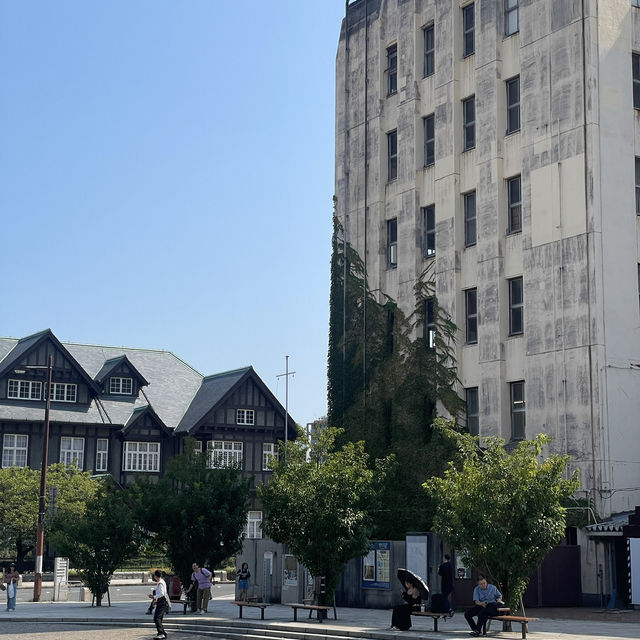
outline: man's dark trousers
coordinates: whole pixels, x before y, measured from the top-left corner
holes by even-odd
[[[487,618],[493,616],[497,615],[497,603],[488,603],[487,606],[475,605],[465,611],[465,617],[471,629],[474,631],[482,632]],[[478,620],[477,625],[474,623],[473,616],[477,616]]]

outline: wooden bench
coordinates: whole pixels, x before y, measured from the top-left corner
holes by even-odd
[[[322,605],[318,605],[298,603],[285,603],[285,606],[289,606],[293,608],[294,614],[294,622],[297,622],[297,610],[300,609],[312,611],[317,611],[317,618],[320,623],[322,622],[324,616],[321,616],[322,611],[323,612],[328,615],[329,610],[333,609],[334,615],[334,619],[338,619],[337,618],[336,610],[334,606]]]
[[[271,606],[267,603],[262,603],[250,601],[233,601],[233,603],[239,607],[239,618],[242,618],[243,607],[261,608],[261,620],[264,620],[264,612],[267,606]]]
[[[496,616],[492,616],[487,620],[497,620],[505,622],[517,622],[521,624],[521,634],[522,639],[526,639],[527,635],[527,626],[530,621],[537,621],[540,619],[530,617],[510,615],[498,615]]]
[[[415,610],[417,611],[411,611],[411,616],[430,617],[433,619],[434,627],[434,632],[438,632],[438,621],[440,618],[445,619],[449,617],[449,613],[440,613],[425,611],[421,611]]]
[[[174,598],[169,598],[170,604],[172,608],[174,604],[181,605],[183,605],[183,615],[186,615],[187,611],[187,607],[191,604],[192,601],[185,599],[180,598],[182,597],[172,597]]]

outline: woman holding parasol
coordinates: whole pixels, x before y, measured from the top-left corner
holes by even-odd
[[[428,600],[429,590],[427,586],[421,578],[409,570],[400,568],[397,574],[398,578],[403,585],[404,589],[401,595],[405,603],[393,607],[392,620],[390,629],[407,630],[411,629],[411,612],[420,609],[420,605],[423,598]]]

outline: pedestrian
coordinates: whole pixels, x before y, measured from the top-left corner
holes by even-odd
[[[489,617],[494,616],[498,614],[497,608],[501,601],[502,595],[495,585],[489,584],[485,576],[480,574],[477,579],[477,585],[474,589],[473,596],[474,606],[466,610],[464,616],[472,630],[470,635],[474,636],[478,636],[483,633],[484,625]],[[477,615],[477,623],[472,619]]]
[[[15,563],[11,563],[8,570],[5,573],[3,582],[6,586],[7,596],[7,604],[6,611],[15,611],[16,606],[17,590],[20,578],[20,574],[17,572]]]
[[[208,612],[208,602],[211,598],[212,572],[205,568],[201,568],[195,561],[192,565],[193,572],[191,576],[192,583],[186,591],[187,595],[195,584],[197,584],[196,600],[197,608],[201,616]]]
[[[169,607],[169,603],[166,584],[163,578],[163,572],[158,569],[154,571],[153,578],[157,584],[153,594],[148,595],[153,599],[153,603],[155,607],[154,617],[154,621],[157,630],[157,634],[153,640],[163,640],[167,638],[167,634],[164,630],[163,623],[163,618]]]
[[[438,573],[441,578],[441,593],[445,599],[446,607],[446,611],[448,611],[451,617],[453,614],[453,607],[449,595],[453,593],[455,589],[455,581],[454,570],[450,560],[450,554],[444,554],[444,558],[438,570]]]
[[[245,561],[241,566],[240,572],[238,572],[238,586],[239,592],[238,601],[247,601],[249,585],[249,580],[251,576],[248,565]]]
[[[394,606],[392,612],[392,618],[390,630],[396,629],[404,631],[411,629],[411,611],[420,610],[421,600],[420,592],[417,587],[407,580],[405,583],[405,589],[402,593],[401,596],[406,603]]]

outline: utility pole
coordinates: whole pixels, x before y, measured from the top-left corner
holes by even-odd
[[[275,376],[278,378],[285,377],[285,446],[288,441],[288,394],[289,376],[293,376],[297,372],[289,372],[288,363],[289,355],[285,355],[285,373]]]

